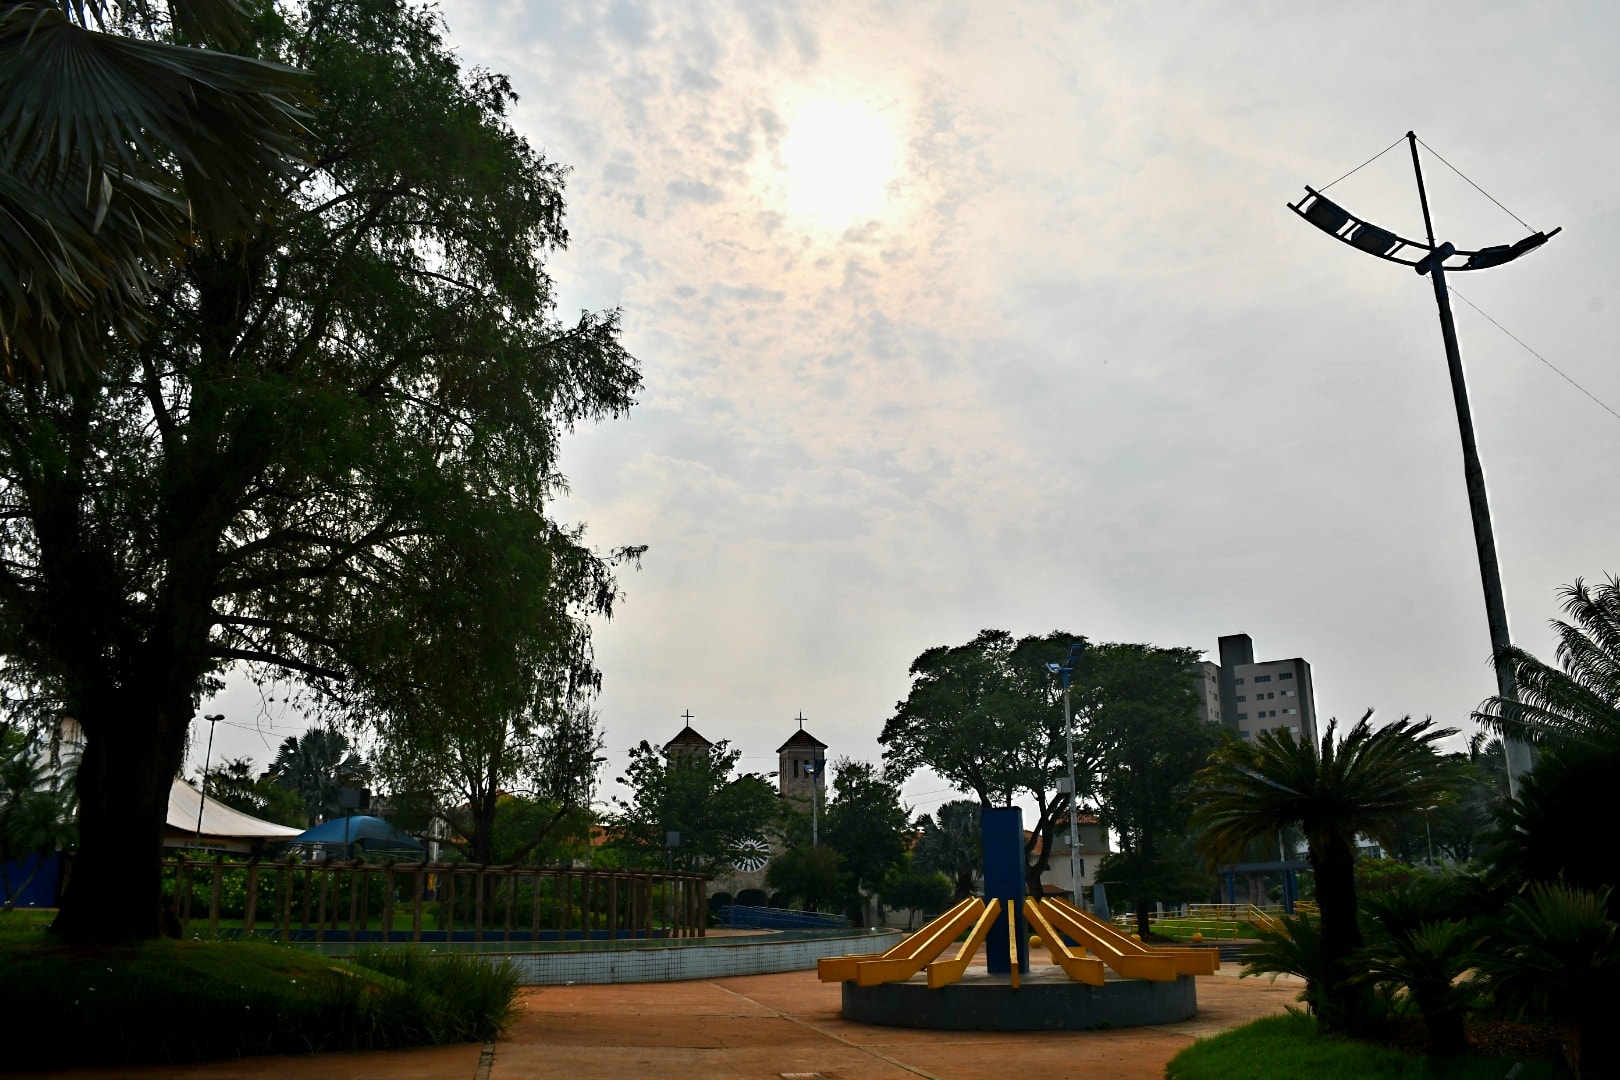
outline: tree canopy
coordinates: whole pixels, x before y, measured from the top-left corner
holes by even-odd
[[[759,773],[732,774],[742,753],[724,741],[705,747],[679,748],[667,757],[645,740],[631,749],[628,770],[621,780],[631,791],[629,799],[616,797],[613,825],[618,843],[635,861],[654,866],[673,865],[676,869],[716,876],[735,863],[749,846],[765,839],[776,826],[783,810],[777,793]],[[667,847],[668,833],[679,833],[679,846]]]
[[[389,0],[314,0],[259,10],[242,50],[308,71],[320,103],[306,118],[310,160],[246,237],[205,237],[156,277],[141,342],[112,341],[100,371],[55,394],[28,379],[0,389],[0,653],[13,698],[75,717],[83,728],[80,849],[57,928],[70,936],[124,936],[159,932],[157,861],[169,782],[178,770],[195,707],[232,665],[304,684],[315,707],[358,724],[407,712],[469,648],[491,687],[595,686],[586,616],[610,614],[617,591],[610,562],[545,513],[563,482],[555,467],[558,438],[569,426],[626,411],[640,378],[619,342],[616,313],[558,320],[544,260],[564,242],[562,170],[513,131],[506,117],[515,95],[504,76],[462,69],[444,42],[437,14]]]
[[[1038,807],[1026,853],[1026,873],[1037,896],[1040,875],[1047,867],[1054,823],[1067,812],[1068,796],[1056,792],[1058,777],[1065,775],[1063,692],[1046,663],[1066,661],[1070,644],[1084,639],[1066,632],[1017,639],[1003,630],[985,630],[963,646],[929,648],[911,664],[912,687],[879,736],[887,766],[900,779],[926,766],[954,787],[977,796],[982,807],[1010,806],[1019,795],[1027,795]],[[1084,793],[1093,773],[1091,762],[1077,759],[1077,780]]]
[[[865,894],[874,893],[905,857],[910,826],[909,814],[900,802],[900,784],[872,764],[844,758],[834,763],[834,793],[828,802],[820,840],[840,854],[846,880],[845,899],[857,924],[865,924]]]

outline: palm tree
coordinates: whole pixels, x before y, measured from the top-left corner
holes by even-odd
[[[43,374],[56,385],[94,368],[107,331],[138,339],[149,318],[143,307],[152,273],[198,240],[219,241],[244,236],[279,199],[301,154],[301,103],[308,85],[295,69],[224,51],[240,39],[249,5],[231,0],[53,0],[0,1],[0,377]]]
[[[939,806],[934,817],[925,814],[917,822],[918,838],[915,850],[916,864],[919,869],[941,872],[952,881],[954,902],[976,894],[977,878],[982,861],[980,846],[980,805],[972,800],[953,800]]]
[[[1360,835],[1378,836],[1398,826],[1404,818],[1450,789],[1453,767],[1435,751],[1433,743],[1456,733],[1455,729],[1435,727],[1432,720],[1413,722],[1409,716],[1383,728],[1372,728],[1370,709],[1339,743],[1335,741],[1337,722],[1331,720],[1319,744],[1299,739],[1287,728],[1262,733],[1252,744],[1229,739],[1196,778],[1193,826],[1202,832],[1198,849],[1215,862],[1234,862],[1250,844],[1270,840],[1290,825],[1298,825],[1306,838],[1320,913],[1322,968],[1329,982],[1319,995],[1324,1023],[1335,1028],[1351,1023],[1353,990],[1346,961],[1364,944],[1358,922],[1354,868],[1356,839]]]
[[[1551,620],[1558,641],[1556,656],[1562,670],[1551,667],[1522,649],[1510,646],[1497,654],[1496,665],[1510,669],[1517,683],[1519,700],[1514,703],[1495,696],[1483,703],[1474,718],[1490,730],[1532,745],[1562,750],[1615,752],[1620,749],[1620,578],[1611,574],[1604,583],[1590,587],[1581,578],[1561,590],[1564,611],[1571,621]]]
[[[289,737],[283,742],[267,774],[277,785],[296,791],[303,801],[309,826],[313,827],[324,817],[331,817],[339,812],[339,794],[344,786],[370,777],[371,769],[351,748],[350,740],[339,731],[323,727],[308,729],[302,737]]]

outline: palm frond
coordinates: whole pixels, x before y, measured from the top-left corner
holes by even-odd
[[[241,235],[275,210],[301,151],[303,107],[310,94],[302,73],[282,65],[208,48],[193,48],[91,29],[108,21],[105,1],[31,2],[0,6],[0,373],[14,380],[25,367],[60,382],[95,363],[107,332],[135,338],[142,332],[148,275],[200,237],[226,240]],[[218,36],[242,13],[231,0],[191,0],[171,5],[175,26]]]
[[[1603,584],[1591,588],[1580,579],[1563,590],[1565,611],[1573,622],[1553,621],[1552,626],[1558,638],[1557,657],[1562,670],[1548,665],[1516,646],[1503,649],[1494,657],[1497,668],[1511,674],[1517,686],[1517,701],[1492,696],[1474,713],[1474,719],[1487,729],[1520,741],[1541,746],[1598,749],[1620,746],[1620,579],[1612,576]]]

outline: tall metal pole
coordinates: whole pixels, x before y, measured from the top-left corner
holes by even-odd
[[[223,718],[223,713],[204,717],[210,722],[210,731],[205,758],[205,765],[202,775],[200,786],[200,797],[196,828],[194,839],[194,847],[200,848],[200,836],[206,799],[207,774],[211,763],[211,749],[215,726],[219,720]]]
[[[1069,785],[1069,854],[1071,866],[1071,882],[1073,902],[1079,907],[1083,903],[1080,888],[1080,875],[1078,855],[1077,801],[1073,743],[1070,672],[1065,669],[1064,678],[1065,722],[1067,766]]]
[[[1465,479],[1484,594],[1493,659],[1500,658],[1511,643],[1510,633],[1482,467],[1480,462],[1451,307],[1440,258],[1428,259],[1428,272],[1432,278],[1462,444]],[[1510,797],[1516,797],[1520,777],[1531,768],[1529,748],[1513,739],[1505,742]],[[1407,132],[1429,247],[1433,250],[1437,245],[1420,164],[1415,133]],[[1512,672],[1501,663],[1494,663],[1500,699],[1517,702],[1516,684]]]

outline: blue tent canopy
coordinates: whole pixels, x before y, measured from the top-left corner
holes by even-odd
[[[424,848],[417,840],[395,828],[383,819],[375,816],[358,815],[352,817],[329,820],[287,840],[290,845],[311,844],[332,845],[357,844],[367,849],[406,849],[419,852]]]

